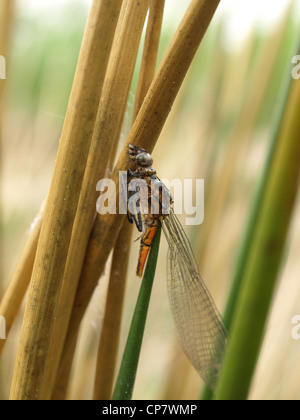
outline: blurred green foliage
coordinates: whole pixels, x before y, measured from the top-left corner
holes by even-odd
[[[11,49],[11,57],[9,62],[10,72],[8,79],[10,96],[10,105],[14,110],[19,109],[25,110],[34,118],[40,110],[63,116],[66,108],[75,70],[88,10],[81,2],[73,2],[61,7],[55,7],[53,11],[45,9],[45,15],[36,16],[25,13],[17,13]]]

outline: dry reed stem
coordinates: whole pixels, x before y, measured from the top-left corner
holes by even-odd
[[[132,236],[132,226],[128,223],[124,223],[114,249],[108,290],[103,325],[99,347],[98,351],[93,399],[98,400],[106,400],[111,399],[116,362],[118,350],[123,302],[128,264],[128,260],[131,240]]]
[[[121,321],[123,298],[125,287],[132,233],[132,225],[128,223],[124,223],[120,231],[114,248],[104,319],[98,352],[93,399],[100,400],[106,400],[111,398],[113,383],[119,340]],[[155,72],[162,21],[164,9],[164,0],[151,0],[150,3],[148,20],[138,84],[136,93],[133,120],[135,119],[139,109],[153,79]]]
[[[45,365],[51,334],[57,300],[61,285],[72,227],[78,200],[97,108],[105,72],[108,54],[106,48],[113,34],[114,25],[113,20],[107,26],[107,32],[101,37],[103,27],[98,25],[103,8],[107,7],[108,3],[95,0],[92,5],[84,36],[62,133],[53,176],[45,211],[31,282],[14,373],[11,390],[11,399],[37,399],[40,395]]]
[[[151,153],[166,120],[180,87],[209,24],[216,10],[220,0],[192,0],[190,5],[167,51],[154,80],[151,85],[116,165],[111,178],[118,187],[119,181],[119,172],[128,168],[128,144],[132,143],[143,147]],[[64,396],[66,384],[61,383],[69,376],[80,323],[95,288],[102,273],[109,254],[115,242],[125,216],[117,215],[97,215],[90,238],[84,264],[76,295],[67,336],[63,352],[63,356],[59,370],[56,396]]]
[[[47,399],[51,398],[54,383],[63,343],[63,338],[66,333],[67,328],[77,285],[76,278],[65,274],[68,270],[68,261],[65,269],[64,278],[58,302],[49,350],[46,367],[45,376],[42,392],[42,398]],[[104,3],[106,9],[102,11],[99,23],[100,34],[106,33],[106,26],[110,21],[114,21],[114,30],[116,27],[121,7],[122,0],[118,0],[110,3],[106,1]],[[75,234],[72,234],[68,256],[68,260],[73,252],[77,245],[74,238]],[[107,44],[106,49],[107,54],[110,54],[113,38],[111,35],[109,44]],[[115,146],[114,144],[111,154],[111,159],[113,159]],[[121,129],[121,122],[116,136],[118,137]],[[78,219],[75,219],[74,228],[76,223],[78,223]],[[124,114],[125,106],[123,108],[122,115]]]
[[[94,51],[99,51],[100,56],[99,60],[93,62],[93,67],[90,62],[86,66],[86,80],[90,81],[86,85],[87,93],[91,93],[91,105],[90,109],[97,107],[96,93],[100,91],[94,89],[94,81],[93,74],[96,75],[98,72],[99,82],[99,89],[102,85],[104,75],[103,73],[106,67],[107,59],[108,61],[109,45],[111,44],[113,35],[113,26],[109,23],[110,21],[109,16],[116,22],[118,15],[119,4],[123,0],[118,0],[115,2],[105,2],[99,3],[99,12],[104,18],[100,20],[95,31],[94,41],[90,39],[91,51],[91,57],[93,58]],[[32,270],[28,268],[31,263],[33,267],[37,244],[36,240],[39,234],[35,229],[30,232],[30,236],[27,241],[26,248],[10,281],[8,293],[12,296],[19,296],[18,300],[14,299],[14,317],[16,316],[22,301],[20,290],[22,290],[25,295],[26,289],[30,281]],[[93,8],[90,15],[96,17],[98,17]],[[99,30],[104,32],[103,36],[97,36]],[[12,324],[14,320],[8,315]],[[5,343],[1,343],[0,352],[4,344]],[[26,261],[24,255],[27,255],[28,262]],[[6,306],[8,311],[10,311],[7,304]],[[41,222],[39,225],[39,230],[41,227]],[[7,328],[7,333],[9,333],[9,328]],[[117,4],[117,9],[115,8],[115,4]],[[7,297],[4,298],[9,302]],[[93,93],[95,97],[93,101]],[[91,28],[94,23],[91,23]]]
[[[0,54],[6,58],[7,58],[9,52],[10,38],[11,29],[13,24],[13,19],[15,8],[15,0],[3,0],[1,6],[1,15],[0,38]],[[2,99],[5,82],[1,80],[0,87],[0,105],[3,106]],[[2,116],[2,107],[0,116]]]
[[[21,305],[28,286],[32,271],[35,257],[35,252],[37,247],[43,216],[43,207],[34,221],[26,244],[20,259],[1,301],[0,308],[0,314],[6,319],[6,337],[7,337]],[[0,355],[5,344],[7,340],[0,340]]]
[[[101,354],[106,353],[107,357],[103,356],[105,373],[104,376],[103,384],[106,390],[104,392],[108,395],[110,395],[109,389],[112,387],[108,373],[114,372],[114,368],[119,339],[119,334],[118,329],[120,325],[120,321],[122,310],[123,298],[125,287],[126,276],[128,265],[128,258],[130,250],[130,243],[132,230],[131,225],[123,224],[120,233],[122,240],[121,242],[116,241],[116,245],[113,253],[109,284],[107,294],[105,316],[101,333],[101,341],[103,339],[106,344],[105,349]],[[115,159],[117,150],[118,143],[116,141],[110,157],[109,168],[112,168],[112,163]],[[121,129],[126,109],[125,105],[122,114],[121,122],[119,125],[119,130],[116,138],[120,139]],[[96,398],[99,399],[109,399],[107,398]],[[121,246],[117,246],[118,242]]]
[[[57,313],[50,355],[51,363],[48,370],[47,381],[43,390],[43,398],[50,398],[67,327],[71,312],[77,284],[79,279],[84,256],[95,214],[97,195],[96,186],[98,181],[107,175],[108,163],[117,137],[125,103],[131,82],[142,31],[148,8],[148,2],[139,2],[135,0],[125,0],[122,6],[109,60],[101,96],[84,177],[82,184],[80,197],[73,228],[64,275],[64,280],[59,303],[59,309]]]
[[[165,0],[150,0],[149,14],[143,52],[136,95],[135,99],[134,112],[133,114],[135,119],[152,82],[154,77],[161,31]]]
[[[15,0],[3,0],[1,4],[1,11],[0,34],[0,54],[7,60],[9,52],[10,37],[11,29],[13,22],[13,18],[15,7]],[[2,220],[2,186],[3,150],[3,133],[2,131],[5,100],[5,94],[4,92],[6,81],[1,79],[0,84],[0,280],[0,296],[2,295],[2,291],[3,285],[2,281],[4,273],[3,270],[4,265],[3,256],[3,243]]]
[[[0,315],[5,317],[4,310],[7,316],[11,314],[6,311],[7,307],[3,301],[4,297],[2,295],[4,286],[3,281],[5,275],[4,272],[5,263],[4,258],[4,237],[3,233],[4,228],[3,217],[3,194],[2,185],[3,151],[3,126],[5,106],[5,94],[6,80],[0,80],[0,294],[2,301],[0,305]],[[4,57],[5,63],[5,77],[7,77],[7,58],[9,57],[10,41],[10,37],[12,30],[14,13],[15,11],[15,0],[2,0],[0,14],[1,12],[0,20],[1,18],[0,27],[0,54]],[[1,368],[0,377],[0,393],[2,393],[2,385],[5,383],[3,370]],[[6,318],[6,338],[9,331],[11,323],[11,319],[9,316],[9,320]],[[3,348],[5,343],[8,340],[0,340],[0,353]]]

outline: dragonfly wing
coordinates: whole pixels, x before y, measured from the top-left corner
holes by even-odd
[[[199,374],[212,391],[214,390],[222,361],[227,339],[226,332],[222,319],[212,299],[210,294],[199,273],[191,247],[182,227],[172,210],[170,216],[163,221],[163,228],[169,245],[168,258],[168,293],[173,316],[185,353]]]

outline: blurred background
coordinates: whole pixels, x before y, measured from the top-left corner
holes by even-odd
[[[222,0],[218,10],[187,76],[153,154],[154,164],[160,178],[205,179],[205,220],[201,226],[185,227],[193,247],[200,270],[221,312],[227,299],[237,256],[254,195],[264,166],[279,107],[283,100],[287,78],[291,77],[292,57],[297,54],[300,14],[299,1]],[[3,103],[0,117],[2,130],[1,179],[1,267],[0,298],[5,289],[23,248],[32,222],[46,196],[50,184],[60,135],[89,7],[91,0],[22,0],[14,2],[11,30],[6,57],[6,80],[0,81],[3,92]],[[298,257],[300,250],[300,204],[298,200],[291,226],[284,260],[266,331],[265,338],[249,397],[255,399],[300,399],[299,355],[300,342],[292,338],[292,317],[300,314],[300,273]],[[199,398],[202,382],[187,361],[178,342],[168,302],[165,279],[167,246],[163,239],[134,394],[135,399],[190,399]],[[101,303],[105,301],[106,275],[100,282],[83,322],[73,372],[70,398],[89,399],[92,393],[95,358],[104,309]],[[0,359],[0,399],[7,399],[22,318],[20,312]],[[139,244],[133,241],[122,325],[121,349],[126,338],[140,281],[134,276]],[[159,53],[160,61],[188,5],[189,0],[167,0]],[[120,140],[122,146],[130,129],[138,71],[138,59]]]

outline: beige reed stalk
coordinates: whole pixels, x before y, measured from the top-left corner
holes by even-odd
[[[91,22],[87,24],[94,30],[83,45],[86,50],[86,64],[81,67],[84,72],[86,96],[84,96],[87,101],[89,96],[90,117],[95,116],[98,103],[97,96],[101,90],[110,49],[120,6],[122,0],[115,0],[111,2],[102,1],[93,3],[90,15]],[[17,313],[23,298],[30,281],[37,245],[37,236],[39,236],[41,226],[41,222],[38,227],[31,231],[27,242],[26,247],[10,280],[8,288],[5,292],[3,299],[8,303],[10,299],[9,295],[14,297],[13,306],[6,303],[7,317],[10,321],[7,325],[7,335]],[[99,59],[95,60],[94,55],[94,51],[99,51]],[[89,124],[85,124],[84,118],[81,123],[90,131]],[[92,20],[96,20],[100,13],[100,18],[98,23],[94,24]],[[1,342],[0,353],[6,342],[7,341]],[[95,77],[99,87],[95,90]],[[97,13],[95,7],[99,8]]]
[[[2,176],[3,160],[3,124],[5,112],[5,89],[7,81],[4,79],[0,81],[0,298],[3,302],[2,292],[3,294],[5,264],[4,257],[3,214]],[[5,63],[5,77],[8,78],[7,70],[9,66],[10,36],[12,31],[15,8],[15,0],[2,0],[0,8],[0,54],[4,57]],[[4,317],[6,323],[5,334],[7,335],[11,325],[11,314],[14,309],[7,306],[5,302],[2,306],[0,302],[0,316]],[[2,388],[6,381],[3,370],[0,368],[0,392],[2,395]],[[0,354],[6,340],[0,338]]]
[[[43,215],[43,204],[42,208],[32,224],[31,230],[21,257],[5,292],[0,304],[0,314],[6,319],[6,337],[7,337],[21,305],[28,286],[28,281],[31,275],[41,227]],[[7,340],[0,340],[0,354],[4,347]]]
[[[8,304],[7,296],[3,295],[4,279],[5,264],[4,261],[4,241],[2,229],[3,223],[3,216],[2,212],[3,208],[2,183],[3,153],[3,123],[5,112],[5,87],[8,80],[1,80],[0,83],[0,294],[1,298],[0,307],[0,316],[4,316],[6,323],[6,338],[7,338],[12,322],[12,318],[14,318],[15,309],[14,305]],[[8,78],[7,70],[9,66],[10,34],[11,35],[13,25],[15,9],[15,0],[3,0],[1,4],[0,40],[0,54],[4,56],[6,63],[6,78]],[[14,303],[18,301],[20,294],[19,289],[11,296],[15,299]],[[0,354],[5,344],[7,340],[0,340]],[[2,375],[0,372],[0,384],[3,383],[2,379]],[[23,297],[21,296],[21,302]]]
[[[2,0],[1,9],[1,15],[0,38],[0,54],[7,59],[9,54],[10,36],[13,23],[13,18],[15,10],[15,0]],[[2,116],[3,108],[2,109],[3,103],[3,93],[5,85],[5,81],[3,79],[0,84],[0,103],[1,109],[0,107],[1,112],[0,116]]]
[[[0,55],[4,57],[6,65],[5,68],[5,77],[7,77],[7,60],[9,56],[10,36],[13,23],[13,19],[15,7],[15,0],[2,0],[1,4],[0,13]],[[2,296],[3,280],[4,271],[3,248],[2,221],[2,208],[3,204],[2,199],[2,182],[3,154],[3,119],[5,107],[5,86],[7,82],[4,78],[3,80],[0,80],[0,230],[1,228],[0,235],[0,296]],[[5,316],[1,313],[0,311],[0,315]]]
[[[95,215],[98,194],[96,190],[97,182],[107,175],[111,152],[117,139],[117,135],[132,78],[141,36],[148,8],[148,1],[138,2],[134,0],[124,0],[122,6],[107,68],[93,134],[79,201],[72,233],[64,275],[64,278],[53,330],[51,346],[47,363],[47,375],[42,392],[42,397],[46,399],[50,398],[69,320],[71,313],[77,285],[81,270],[87,244]]]
[[[118,185],[119,171],[126,170],[129,165],[127,152],[129,142],[143,147],[151,153],[166,120],[180,87],[209,24],[216,10],[220,0],[192,0],[190,5],[169,47],[147,94],[116,165],[111,178]],[[95,288],[102,273],[109,254],[115,242],[125,216],[116,214],[101,216],[97,215],[90,238],[71,317],[56,384],[53,398],[64,398],[66,394],[66,387],[70,371],[80,323]]]
[[[50,340],[56,305],[61,285],[74,218],[77,206],[98,103],[102,87],[108,56],[108,52],[114,32],[120,1],[116,0],[110,2],[95,0],[92,4],[84,36],[67,111],[62,133],[52,181],[48,197],[33,270],[29,293],[13,377],[10,398],[15,399],[38,399],[40,395],[46,359]],[[111,13],[110,19],[102,21],[102,16],[107,16]]]
[[[111,399],[114,376],[118,349],[121,321],[123,302],[128,264],[130,247],[132,238],[132,225],[128,223],[123,223],[114,248],[106,303],[104,319],[98,351],[95,379],[93,399],[100,400],[106,400]],[[150,3],[148,20],[138,84],[136,93],[133,120],[135,119],[144,98],[154,77],[160,36],[164,9],[164,0],[151,0]]]

